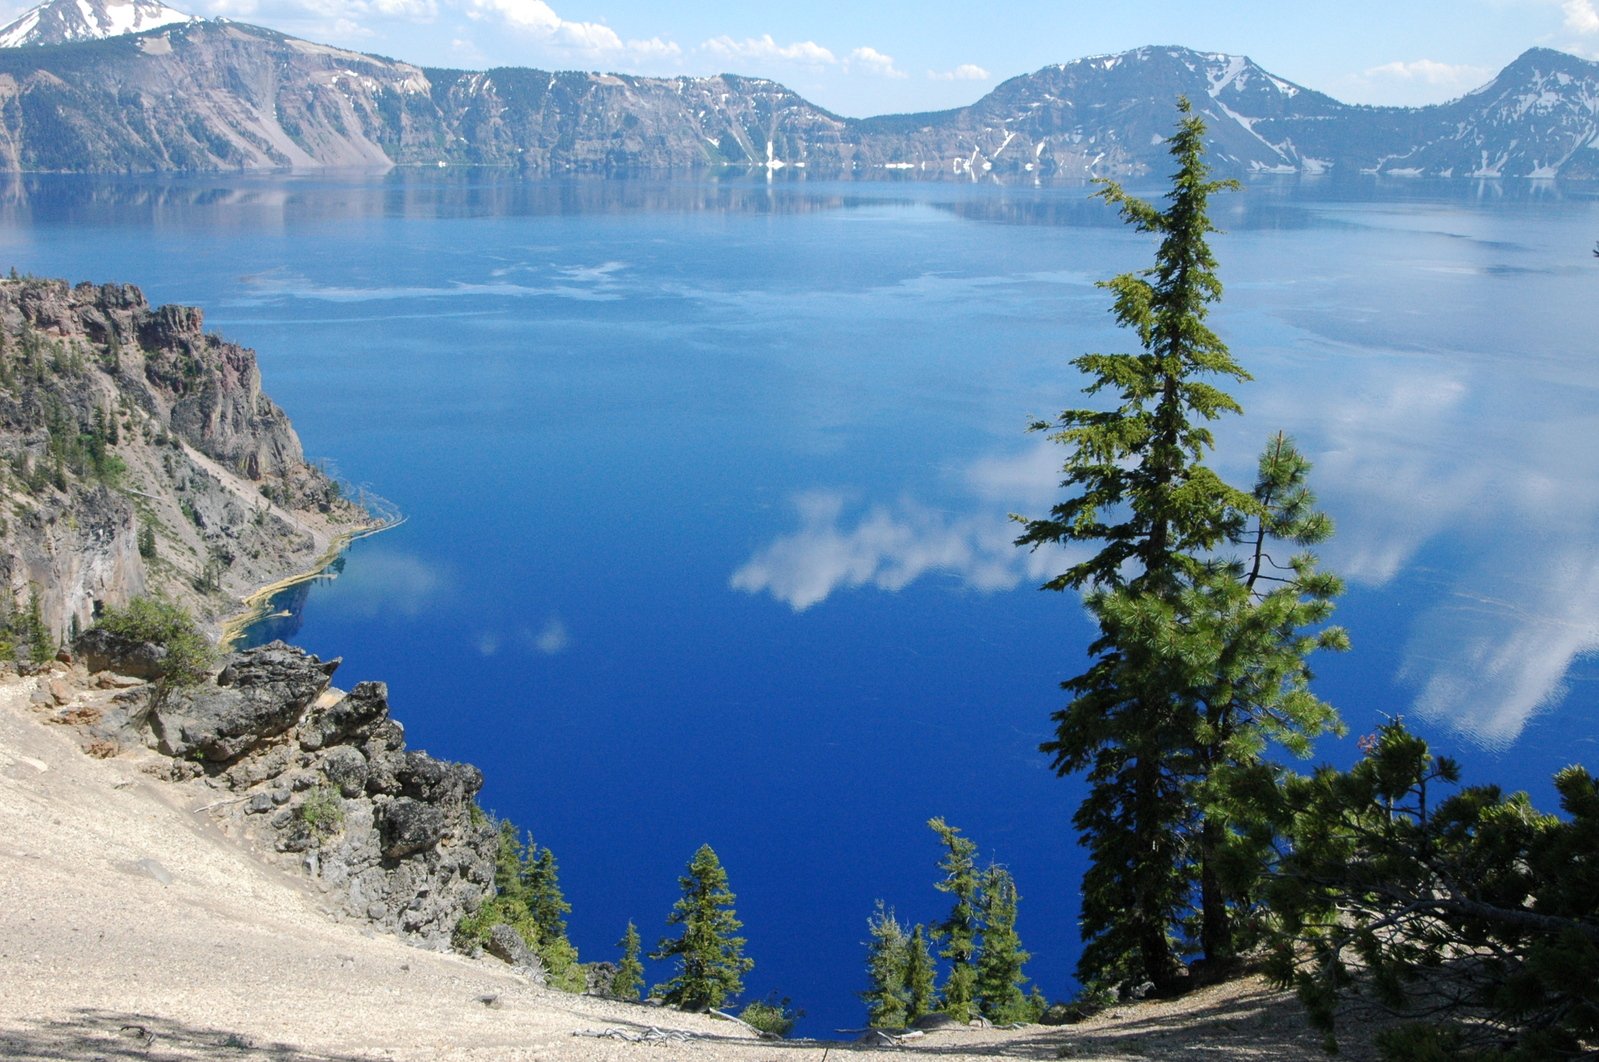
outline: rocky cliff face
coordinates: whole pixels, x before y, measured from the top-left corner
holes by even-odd
[[[199,309],[149,306],[137,288],[16,278],[0,282],[0,493],[6,505],[0,531],[0,608],[20,608],[36,597],[50,631],[59,641],[88,626],[99,609],[151,591],[163,592],[211,622],[238,609],[240,595],[312,565],[342,533],[360,526],[367,516],[339,496],[338,486],[306,462],[298,439],[284,413],[264,395],[254,353],[206,333]]]
[[[310,877],[338,913],[431,946],[447,948],[456,924],[492,894],[497,831],[474,804],[483,779],[478,769],[407,749],[402,726],[390,716],[385,684],[363,681],[347,693],[330,685],[339,660],[325,661],[278,641],[230,656],[219,673],[202,685],[157,693],[157,687],[119,676],[141,670],[137,646],[131,658],[88,637],[80,643],[76,665],[56,665],[35,696],[42,709],[60,712],[55,721],[77,726],[87,750],[98,756],[155,754],[145,769],[174,780],[203,784],[216,793],[201,805],[224,829],[264,855]]]

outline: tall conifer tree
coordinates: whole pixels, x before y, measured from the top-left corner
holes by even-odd
[[[1204,124],[1183,99],[1169,151],[1178,165],[1164,210],[1107,183],[1099,194],[1138,229],[1161,237],[1152,269],[1106,280],[1115,319],[1139,338],[1139,353],[1082,355],[1072,363],[1090,379],[1084,393],[1112,397],[1107,408],[1066,410],[1054,421],[1032,425],[1069,449],[1061,484],[1070,494],[1046,518],[1026,521],[1018,546],[1096,542],[1101,548],[1044,585],[1047,590],[1079,590],[1100,629],[1087,671],[1063,683],[1070,702],[1054,714],[1056,737],[1042,746],[1059,773],[1085,772],[1091,789],[1073,819],[1091,856],[1083,887],[1082,927],[1086,945],[1077,970],[1085,983],[1149,982],[1169,989],[1178,979],[1195,888],[1202,885],[1198,934],[1219,958],[1232,951],[1230,908],[1245,890],[1247,872],[1221,873],[1226,856],[1247,865],[1236,838],[1257,836],[1240,794],[1245,780],[1258,781],[1263,737],[1305,739],[1331,724],[1331,710],[1307,695],[1304,655],[1322,643],[1300,636],[1300,626],[1321,619],[1336,587],[1323,581],[1308,558],[1276,598],[1259,587],[1266,539],[1313,540],[1320,525],[1298,527],[1277,503],[1232,488],[1203,462],[1214,443],[1209,423],[1242,410],[1224,386],[1251,378],[1205,321],[1222,290],[1210,248],[1209,197],[1236,183],[1211,180],[1203,156]],[[1264,529],[1252,567],[1218,558],[1217,550],[1244,543],[1251,517]],[[1298,469],[1276,487],[1302,489],[1304,468],[1287,462],[1273,472]]]
[[[1013,878],[1005,868],[992,865],[983,875],[981,914],[983,926],[982,943],[976,966],[976,990],[982,1015],[997,1025],[1028,1020],[1032,1015],[1032,1009],[1022,989],[1027,980],[1021,969],[1031,956],[1022,948],[1016,927],[1019,898]]]
[[[935,928],[948,941],[939,954],[950,961],[950,971],[943,990],[942,1010],[963,1023],[975,1015],[976,991],[976,964],[978,947],[980,874],[976,866],[976,844],[938,816],[927,823],[938,835],[946,850],[939,866],[945,873],[944,880],[935,883],[936,888],[953,896],[955,901],[948,917]]]
[[[737,935],[742,926],[733,909],[735,898],[729,887],[727,875],[713,849],[707,844],[700,847],[689,864],[687,875],[679,878],[682,894],[667,919],[669,925],[682,926],[681,937],[662,939],[651,959],[676,961],[677,974],[656,989],[666,1003],[687,1010],[711,1010],[743,990],[742,975],[754,967],[754,961],[742,955],[745,938]]]

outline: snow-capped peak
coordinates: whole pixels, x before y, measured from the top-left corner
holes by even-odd
[[[195,20],[195,17],[166,6],[157,0],[50,0],[0,29],[0,47],[15,47],[31,45],[49,45],[112,37]]]

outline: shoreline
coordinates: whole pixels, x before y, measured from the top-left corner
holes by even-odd
[[[240,610],[220,621],[217,645],[224,650],[230,650],[248,627],[265,616],[271,599],[283,590],[317,579],[356,541],[390,530],[407,522],[404,516],[394,520],[372,524],[356,530],[341,533],[333,537],[327,548],[310,567],[300,572],[258,588],[240,599]]]

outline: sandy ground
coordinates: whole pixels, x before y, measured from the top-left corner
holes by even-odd
[[[0,681],[0,1058],[20,1060],[483,1060],[767,1060],[931,1056],[946,1060],[1092,1058],[1325,1059],[1293,1003],[1250,981],[1208,990],[1177,1003],[1140,1005],[1073,1027],[934,1031],[897,1049],[834,1043],[758,1041],[737,1024],[640,1005],[567,995],[532,985],[496,963],[425,951],[333,920],[309,884],[224,836],[202,808],[221,795],[201,783],[159,782],[143,769],[158,758],[141,749],[100,760],[85,754],[73,727],[56,723],[65,709],[30,703],[38,679]]]

